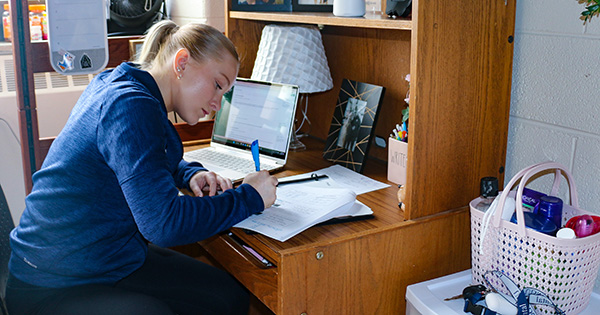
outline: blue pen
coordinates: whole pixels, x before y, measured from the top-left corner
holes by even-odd
[[[251,150],[253,158],[255,164],[255,168],[257,172],[260,171],[259,149],[258,141],[259,140],[254,140],[251,145]]]

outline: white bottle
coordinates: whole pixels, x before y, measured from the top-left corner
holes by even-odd
[[[493,177],[485,177],[481,179],[480,186],[480,195],[481,200],[475,206],[475,208],[484,212],[489,211],[495,211],[499,198],[498,193],[498,182],[497,178]],[[516,208],[515,198],[509,196],[506,198],[502,212],[502,219],[509,222]]]
[[[516,209],[516,202],[514,198],[510,196],[506,198],[502,214],[502,219],[506,221],[510,221]]]
[[[486,294],[485,299],[486,304],[489,309],[501,315],[517,315],[517,307],[508,301],[501,295],[497,293],[491,292]]]
[[[576,235],[573,229],[566,227],[562,227],[564,228],[559,229],[557,233],[556,232],[556,237],[560,239],[575,239],[576,237]]]
[[[488,210],[494,200],[498,195],[498,179],[495,177],[483,177],[480,181],[480,194],[481,200],[475,207],[475,208],[484,212]]]
[[[376,14],[380,14],[381,12],[381,0],[365,0],[366,6],[366,13]]]
[[[501,216],[503,220],[508,221],[510,221],[513,214],[514,214],[516,207],[516,203],[514,198],[509,196],[508,196],[505,201]],[[494,212],[496,209],[500,196],[497,196],[493,201],[489,207],[481,211],[490,211]]]
[[[43,35],[41,26],[37,25],[33,25],[30,29],[30,37],[32,41],[38,41],[43,39]]]

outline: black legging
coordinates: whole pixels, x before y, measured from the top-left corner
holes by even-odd
[[[142,267],[113,286],[94,284],[65,288],[45,288],[27,284],[10,275],[7,285],[6,300],[10,315],[28,314],[93,315],[130,315],[141,314],[145,315],[190,314],[248,314],[249,296],[245,289],[232,277],[223,271],[171,250],[165,249],[150,244],[147,259]]]

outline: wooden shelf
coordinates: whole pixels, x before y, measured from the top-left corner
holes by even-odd
[[[330,314],[345,308],[356,314],[395,314],[404,312],[406,285],[468,268],[470,262],[468,203],[479,194],[479,180],[485,176],[503,177],[507,140],[515,11],[516,2],[458,0],[449,7],[444,0],[413,0],[413,19],[390,20],[384,15],[370,15],[360,18],[341,18],[329,13],[300,12],[288,13],[230,11],[229,0],[225,0],[226,16],[226,34],[235,45],[241,58],[239,77],[250,77],[265,25],[273,23],[311,24],[319,26],[334,86],[331,90],[309,95],[307,114],[312,124],[304,132],[324,141],[328,136],[342,81],[346,79],[380,85],[386,88],[374,134],[385,138],[400,119],[406,106],[404,99],[410,89],[410,110],[405,209],[399,213],[395,186],[358,197],[374,211],[375,219],[329,226],[313,227],[285,242],[277,242],[260,235],[250,235],[235,229],[231,230],[237,237],[273,263],[273,268],[258,268],[227,235],[220,235],[202,243],[208,254],[223,266],[276,314]],[[364,174],[385,182],[387,149],[371,145]],[[288,171],[317,169],[324,164],[320,150],[291,154]],[[403,78],[410,73],[410,86]]]
[[[313,226],[283,243],[260,234],[249,234],[238,228],[230,229],[235,237],[230,236],[226,232],[199,242],[210,257],[235,277],[253,294],[272,311],[251,314],[337,314],[344,308],[348,314],[396,314],[403,313],[405,301],[402,297],[406,294],[405,287],[411,284],[468,268],[470,260],[469,244],[470,238],[469,212],[467,207],[416,220],[404,220],[404,214],[397,206],[397,187],[392,186],[360,195],[356,198],[374,211],[374,217],[363,220]],[[276,173],[277,178],[305,173],[330,166],[330,162],[321,158],[325,143],[313,137],[304,137],[303,141],[307,147],[306,151],[291,152],[284,170]],[[375,160],[366,165],[364,173],[375,180],[386,182],[386,164]],[[272,263],[272,267],[262,264],[244,248],[242,244],[251,248]],[[196,150],[199,146],[187,146],[185,151]]]
[[[307,113],[312,125],[302,131],[320,139],[327,139],[341,83],[345,79],[378,85],[386,88],[374,134],[385,139],[401,118],[406,105],[404,99],[410,89],[409,140],[407,162],[406,219],[410,220],[465,206],[479,194],[478,184],[481,177],[488,176],[503,177],[506,152],[513,44],[510,39],[514,34],[514,2],[509,5],[495,1],[484,4],[470,0],[460,1],[461,5],[445,6],[442,0],[418,1],[418,6],[413,7],[413,19],[392,20],[383,15],[352,18],[336,17],[332,13],[312,12],[245,12],[227,10],[226,33],[235,45],[242,59],[238,76],[250,77],[260,42],[263,28],[272,22],[327,25],[320,31],[334,85],[333,89],[309,96]],[[387,149],[371,145],[368,156],[387,161]],[[464,7],[477,7],[478,12],[464,11]],[[410,88],[404,78],[409,72],[411,76]]]
[[[412,20],[404,18],[395,19],[391,19],[385,14],[367,14],[363,17],[339,17],[335,16],[331,13],[319,12],[257,12],[235,11],[229,11],[229,18],[262,21],[294,23],[337,26],[367,28],[382,29],[412,30]]]

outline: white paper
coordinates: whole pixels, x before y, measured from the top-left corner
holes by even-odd
[[[252,216],[239,223],[235,227],[251,230],[283,242],[297,234],[314,225],[338,216],[346,216],[371,211],[365,206],[356,202],[356,195],[353,191],[342,188],[334,188],[316,187],[300,184],[290,184],[277,188],[277,199],[275,205],[264,210],[262,214]]]
[[[320,223],[336,218],[347,218],[351,217],[369,215],[373,214],[373,211],[368,207],[359,201],[357,200],[349,207],[344,207],[330,213],[321,218],[320,222],[314,223],[316,224]]]
[[[326,175],[340,187],[344,187],[353,191],[358,195],[369,192],[389,187],[391,185],[377,181],[340,165],[335,165],[313,172],[319,175]]]

